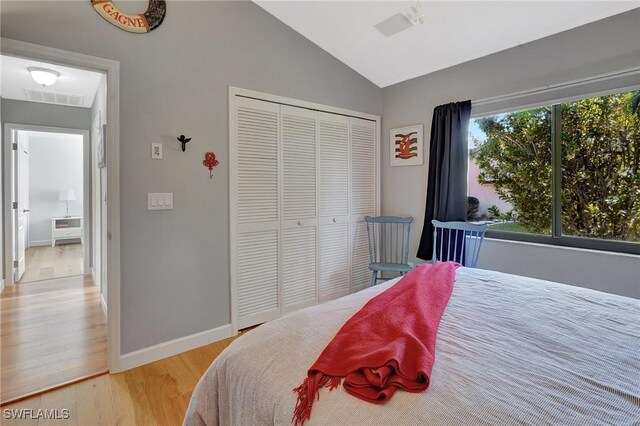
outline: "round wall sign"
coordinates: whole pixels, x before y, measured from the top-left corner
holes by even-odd
[[[164,19],[166,12],[166,2],[163,0],[149,0],[147,10],[142,14],[130,15],[122,12],[115,6],[111,0],[90,0],[93,7],[103,18],[112,24],[126,31],[136,33],[145,33],[153,30],[160,26]]]

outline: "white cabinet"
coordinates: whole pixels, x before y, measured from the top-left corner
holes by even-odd
[[[319,108],[291,106],[297,101],[281,102],[259,100],[251,96],[237,96],[232,94],[230,98],[230,223],[232,324],[240,329],[276,318],[286,313],[367,287],[369,279],[365,215],[376,215],[379,209],[378,190],[379,163],[378,156],[378,119],[355,118],[345,114],[321,112]]]
[[[349,225],[347,221],[342,220],[335,223],[329,223],[321,224],[320,229],[320,300],[324,301],[333,299],[348,294],[350,287],[349,232]]]
[[[288,228],[283,230],[282,252],[283,264],[283,304],[285,313],[291,311],[317,303],[317,231],[315,227]]]
[[[237,142],[232,154],[236,165],[236,173],[232,178],[236,202],[231,211],[232,225],[235,225],[235,235],[231,240],[236,284],[239,328],[246,327],[280,317],[280,289],[279,256],[280,225],[278,160],[279,156],[279,122],[280,106],[244,98],[239,100],[235,113],[237,118],[236,137]]]
[[[368,268],[369,260],[369,253],[367,229],[364,220],[364,215],[375,216],[377,211],[376,204],[377,182],[376,184],[377,168],[371,166],[377,164],[376,149],[376,122],[350,117],[350,149],[349,153],[350,167],[350,179],[351,195],[350,199],[351,267],[351,292],[365,289],[370,284],[371,272]]]
[[[83,218],[78,216],[72,217],[63,217],[51,218],[51,246],[55,248],[56,241],[62,240],[77,239],[83,240]]]
[[[281,110],[281,137],[282,159],[281,163],[282,213],[282,272],[283,312],[288,312],[317,303],[317,239],[318,213],[317,190],[318,171],[317,166],[317,113],[311,110],[282,105]]]
[[[321,301],[333,299],[348,294],[350,289],[349,224],[349,117],[319,112],[318,117],[319,122],[318,131],[320,150],[319,166],[320,172],[320,276],[319,292]]]

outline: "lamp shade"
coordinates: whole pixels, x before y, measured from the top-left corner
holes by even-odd
[[[55,83],[60,75],[57,71],[51,70],[44,68],[33,67],[29,67],[28,69],[34,81],[44,87],[49,86]]]
[[[75,201],[76,199],[75,193],[74,190],[64,190],[59,192],[59,195],[58,200],[61,201]]]

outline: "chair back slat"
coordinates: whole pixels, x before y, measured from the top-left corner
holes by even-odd
[[[465,222],[441,222],[433,219],[432,223],[434,227],[433,256],[432,261],[454,261],[471,268],[477,268],[480,251],[488,225],[478,225]]]
[[[371,263],[408,263],[408,258],[410,228],[413,218],[409,217],[381,216],[377,217],[365,216],[369,241],[369,254]]]

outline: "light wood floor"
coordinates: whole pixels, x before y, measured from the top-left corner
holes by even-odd
[[[5,289],[0,296],[0,401],[5,402],[77,379],[106,371],[106,341],[107,333],[105,316],[101,306],[99,290],[88,276],[77,276],[17,285]]]
[[[60,243],[54,247],[49,246],[41,246],[31,247],[26,250],[26,269],[19,283],[24,283],[83,274],[84,254],[82,244],[78,243],[67,244]]]
[[[3,425],[50,425],[54,424],[83,426],[88,425],[156,425],[168,426],[181,424],[194,388],[199,379],[213,361],[236,337],[234,337],[118,374],[101,376],[4,407],[2,409],[69,409],[70,418],[66,420],[41,420],[37,421],[21,420],[3,420]]]

